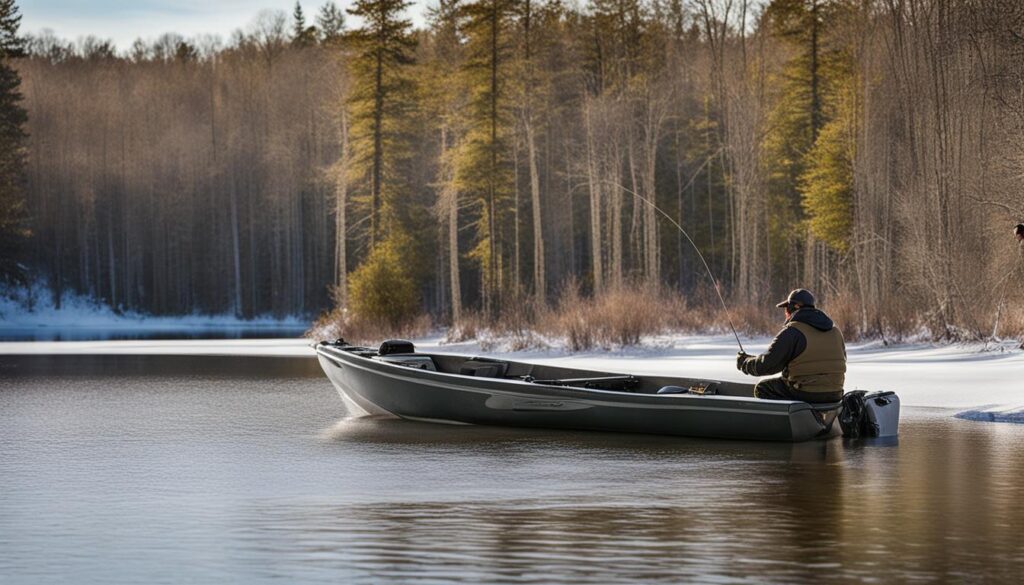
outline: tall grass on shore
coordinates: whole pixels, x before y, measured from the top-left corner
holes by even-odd
[[[308,334],[317,339],[344,338],[350,342],[372,344],[391,337],[421,337],[441,329],[448,342],[478,341],[484,349],[516,350],[553,346],[575,351],[618,348],[639,345],[646,338],[675,334],[728,334],[730,317],[741,336],[763,336],[775,334],[783,324],[783,313],[770,304],[763,306],[731,302],[727,313],[709,290],[687,295],[661,287],[624,287],[594,296],[584,295],[576,284],[568,284],[551,306],[540,305],[528,296],[493,317],[477,312],[468,312],[456,323],[437,323],[425,314],[399,325],[369,321],[343,311],[336,310],[321,316]],[[931,331],[925,318],[915,316],[913,308],[896,300],[879,311],[869,312],[851,295],[835,295],[821,305],[843,331],[848,341],[878,340],[888,344],[914,340],[989,341],[1003,337],[1024,338],[1024,308],[1004,305],[993,315],[979,316],[977,324],[955,330]],[[874,320],[865,319],[867,314],[881,314],[881,318]]]

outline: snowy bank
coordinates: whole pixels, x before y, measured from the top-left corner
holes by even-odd
[[[68,341],[16,341],[0,342],[0,355],[162,355],[185,356],[245,356],[268,357],[315,357],[315,352],[308,339],[295,337],[291,338],[252,339],[191,339]]]
[[[956,417],[968,420],[987,422],[1004,422],[1024,424],[1024,407],[1017,405],[1010,406],[988,406],[983,408],[967,410],[956,414]]]
[[[206,337],[210,336],[235,337],[249,337],[255,334],[264,337],[301,335],[308,327],[308,320],[299,317],[242,319],[232,315],[207,315],[197,314],[169,317],[155,317],[131,311],[117,311],[95,299],[71,294],[64,295],[57,309],[48,290],[37,286],[30,289],[18,289],[0,294],[0,339],[15,340],[70,340],[136,338],[164,336]]]
[[[1024,353],[1011,344],[983,349],[982,345],[945,345],[919,344],[886,347],[876,343],[850,344],[848,348],[849,361],[846,390],[893,390],[899,393],[902,405],[954,409],[999,409],[1001,420],[1008,420],[1009,413],[1018,412],[1024,419]],[[710,378],[749,382],[755,380],[739,373],[735,368],[736,341],[726,336],[694,336],[658,340],[662,345],[651,348],[555,355],[550,352],[519,352],[512,355],[540,362],[648,374],[705,376]],[[770,339],[744,340],[744,346],[749,353],[765,352]]]
[[[1024,421],[1024,353],[1009,344],[985,349],[980,345],[940,345],[922,344],[888,347],[875,343],[850,344],[847,389],[896,390],[905,406],[956,409],[964,419],[999,421]],[[754,379],[743,376],[735,370],[736,342],[729,336],[666,336],[646,340],[645,346],[605,351],[594,351],[571,354],[561,349],[539,349],[488,354],[527,361],[642,374],[681,375],[750,382]],[[307,339],[254,339],[250,340],[181,340],[0,343],[0,354],[228,355],[314,357],[314,351]],[[440,335],[415,341],[422,351],[457,353],[484,353],[477,342],[445,343]],[[749,353],[763,352],[768,346],[769,338],[743,340]]]

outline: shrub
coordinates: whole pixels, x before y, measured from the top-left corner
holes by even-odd
[[[660,334],[670,330],[685,328],[696,322],[694,313],[688,310],[685,299],[677,293],[658,287],[638,286],[628,286],[603,292],[594,297],[583,297],[574,283],[570,282],[563,291],[556,307],[538,320],[540,326],[548,336],[564,338],[569,350],[578,351],[598,347],[608,348],[618,346],[622,347],[639,344],[643,336]]]
[[[377,245],[364,263],[351,274],[349,282],[349,306],[353,319],[384,325],[393,330],[399,329],[415,320],[419,312],[419,300],[415,283],[409,275],[410,270],[400,250],[407,249],[402,245],[404,238],[394,237]]]

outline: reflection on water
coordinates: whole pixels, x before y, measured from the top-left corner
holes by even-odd
[[[312,360],[273,358],[0,358],[0,513],[0,573],[13,583],[68,579],[83,583],[298,579],[329,582],[563,582],[596,583],[648,581],[784,582],[954,580],[1020,582],[1024,551],[1018,532],[1024,518],[1022,426],[961,421],[943,412],[907,410],[898,441],[872,442],[834,440],[793,445],[424,424],[371,417],[341,420],[341,403]]]
[[[293,324],[261,325],[246,324],[219,326],[198,326],[191,324],[178,325],[173,324],[147,326],[141,325],[120,327],[116,325],[92,326],[45,326],[35,327],[6,325],[0,329],[0,341],[99,341],[122,340],[223,339],[244,339],[289,338],[301,337],[309,326]]]

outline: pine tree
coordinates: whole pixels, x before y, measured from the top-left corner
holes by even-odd
[[[302,47],[310,46],[316,43],[317,33],[315,26],[307,26],[301,5],[297,0],[293,13],[293,23],[292,42],[295,46]]]
[[[31,234],[29,229],[25,195],[26,179],[26,134],[24,127],[28,119],[26,111],[21,104],[20,77],[10,61],[24,54],[24,43],[18,32],[21,17],[13,0],[0,0],[0,281],[7,283],[24,282],[26,276],[21,262],[26,241]]]
[[[344,14],[333,1],[328,1],[321,7],[316,19],[316,27],[319,34],[319,39],[322,44],[330,45],[337,44],[343,37],[345,25]]]
[[[813,148],[808,154],[809,163],[800,178],[800,188],[802,195],[802,205],[808,217],[808,226],[813,235],[837,251],[844,252],[849,249],[853,215],[853,176],[854,142],[851,130],[852,116],[844,115],[825,124]]]
[[[348,13],[361,18],[363,25],[346,36],[346,43],[354,51],[349,62],[352,84],[347,105],[350,124],[350,153],[348,173],[355,200],[364,204],[369,225],[368,242],[368,258],[377,266],[357,269],[349,280],[349,301],[355,316],[373,320],[381,317],[372,307],[397,303],[404,306],[410,294],[414,294],[429,265],[419,256],[424,247],[410,245],[419,239],[425,214],[420,193],[413,183],[411,142],[415,132],[416,95],[412,68],[416,43],[410,31],[411,23],[402,16],[409,3],[404,0],[358,0]],[[396,270],[404,273],[401,281],[393,281]],[[393,296],[396,285],[401,289],[400,299]],[[407,311],[396,317],[405,318]]]
[[[852,59],[847,51],[838,51],[830,64],[829,81],[830,89],[823,104],[823,116],[826,120],[811,149],[804,158],[804,169],[799,179],[798,189],[801,195],[801,203],[811,235],[839,253],[848,251],[852,240],[854,184],[853,178],[858,117],[857,78],[852,72]]]
[[[352,184],[366,186],[362,189],[369,208],[370,238],[371,247],[392,228],[398,200],[409,188],[403,165],[408,156],[406,125],[414,97],[414,88],[408,67],[413,64],[415,41],[410,32],[411,22],[401,17],[410,3],[405,0],[358,0],[348,13],[363,19],[363,26],[349,34],[348,38],[354,52],[351,62],[353,86],[349,101],[353,158],[350,169]]]
[[[776,247],[772,254],[774,258],[791,259],[803,253],[805,257],[804,273],[801,278],[814,279],[813,263],[815,231],[796,228],[807,219],[805,212],[808,208],[802,200],[801,190],[802,178],[808,169],[815,144],[823,128],[829,122],[830,92],[840,56],[829,42],[830,26],[839,3],[834,0],[773,0],[766,11],[766,20],[770,32],[785,43],[793,54],[777,75],[780,91],[774,108],[769,115],[770,133],[766,136],[764,153],[768,174],[769,207],[773,210],[772,239]]]
[[[198,50],[191,44],[181,39],[177,44],[175,49],[174,58],[177,62],[184,63],[196,61],[199,57]]]
[[[508,254],[505,249],[508,238],[503,232],[507,226],[515,178],[512,171],[511,142],[513,138],[513,116],[506,86],[511,61],[509,35],[516,6],[514,0],[478,0],[463,7],[463,33],[466,37],[467,60],[463,69],[464,81],[470,99],[466,112],[466,131],[455,159],[455,175],[459,190],[476,202],[480,216],[477,222],[477,244],[469,255],[480,264],[483,310],[489,313],[500,307],[500,294],[503,289]]]

